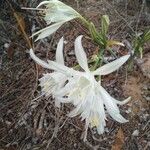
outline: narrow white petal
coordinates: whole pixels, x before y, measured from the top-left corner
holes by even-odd
[[[59,41],[57,45],[56,54],[56,62],[64,65],[64,61],[63,52],[63,45],[64,41],[63,36]]]
[[[89,118],[87,118],[86,117],[85,128],[83,139],[84,142],[87,141],[87,133],[90,122]]]
[[[36,8],[38,8],[43,5],[49,4],[51,2],[49,1],[44,1],[40,3]]]
[[[36,36],[34,35],[38,35],[38,37],[35,41],[39,40],[40,39],[44,38],[52,34],[57,30],[59,30],[57,29],[61,27],[59,26],[61,26],[67,21],[61,21],[63,22],[59,22],[49,26],[36,32],[37,33],[33,33],[31,37]]]
[[[94,98],[94,94],[92,90],[89,90],[89,94],[88,92],[87,95],[84,101],[82,101],[82,113],[81,114],[82,120],[89,118],[90,115],[92,110],[94,109],[92,103],[93,105]]]
[[[30,55],[32,59],[36,61],[36,63],[37,63],[43,67],[49,69],[57,71],[64,74],[72,76],[71,75],[73,74],[74,70],[65,66],[61,64],[59,64],[53,61],[48,60],[48,63],[45,62],[38,58],[34,53],[32,49],[30,49]],[[75,72],[77,72],[76,70]]]
[[[130,56],[131,55],[126,55],[124,56],[123,56],[120,58],[114,61],[103,66],[99,68],[92,73],[95,75],[106,75],[116,70],[126,62]]]
[[[103,122],[100,122],[100,124],[97,128],[98,134],[103,134],[104,132],[104,127],[105,127]]]
[[[119,109],[115,102],[113,101],[111,96],[109,94],[102,86],[99,86],[99,89],[100,95],[105,105],[108,112],[111,113],[116,114],[120,113]]]
[[[95,99],[94,100],[95,95],[94,91],[91,89],[90,88],[89,93],[87,93],[86,99],[83,101],[82,102],[81,106],[82,106],[80,110],[81,116],[80,114],[81,118],[81,121],[85,120],[86,124],[85,125],[85,132],[84,139],[86,139],[86,138],[88,127],[91,121],[91,114],[95,108],[94,109],[93,102]]]
[[[101,96],[103,100],[107,110],[111,117],[118,122],[123,123],[127,122],[129,121],[125,119],[120,113],[119,108],[118,108],[116,103],[114,102],[112,98],[106,90],[101,86],[99,86],[99,91],[100,89]]]
[[[89,71],[87,60],[86,54],[82,46],[81,40],[83,36],[81,35],[77,37],[75,41],[75,54],[77,58],[79,64],[85,71]]]
[[[87,109],[82,112],[81,115],[81,121],[82,121],[87,118],[89,118],[90,112],[91,111],[87,110],[88,108],[87,106]]]
[[[53,67],[53,70],[57,71],[64,74],[68,76],[73,76],[74,73],[78,73],[78,71],[73,70],[73,69],[58,63],[53,61],[48,60],[48,64]]]
[[[34,53],[32,49],[30,49],[30,56],[36,63],[40,65],[44,68],[51,69],[53,70],[53,68],[47,63],[38,58]]]
[[[100,120],[101,123],[105,121],[106,117],[104,108],[104,104],[102,100],[100,95],[98,95],[95,97],[95,101],[96,101],[94,106],[94,110],[98,113]]]
[[[128,98],[122,101],[117,100],[113,98],[112,98],[116,104],[123,105],[127,103],[131,100],[131,97],[128,97]]]
[[[120,114],[110,114],[113,119],[120,123],[125,123],[129,121],[127,120]]]

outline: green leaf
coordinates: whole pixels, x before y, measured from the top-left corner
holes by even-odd
[[[101,25],[101,31],[103,35],[106,35],[108,31],[108,28],[110,23],[109,16],[108,15],[104,15],[102,16]]]
[[[150,30],[149,30],[144,33],[144,37],[142,38],[144,38],[144,42],[148,42],[150,39]]]
[[[139,49],[141,60],[143,56],[143,48],[141,46]]]

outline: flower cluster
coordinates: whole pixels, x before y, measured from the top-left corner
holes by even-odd
[[[126,55],[99,68],[94,71],[90,71],[87,59],[86,54],[82,46],[81,39],[82,41],[82,35],[76,38],[75,43],[75,54],[78,62],[80,66],[84,71],[78,71],[68,67],[64,65],[63,48],[63,38],[61,38],[58,44],[56,51],[56,61],[49,60],[46,62],[41,60],[34,54],[32,48],[30,51],[30,57],[34,60],[40,65],[45,68],[50,69],[55,71],[52,73],[44,74],[42,78],[39,79],[42,89],[42,93],[48,96],[52,96],[55,98],[56,106],[60,107],[60,103],[72,103],[75,108],[67,116],[74,117],[80,115],[82,120],[85,120],[85,133],[84,140],[86,140],[87,131],[89,126],[92,127],[96,127],[99,134],[102,134],[106,125],[106,112],[116,121],[120,123],[124,123],[128,121],[121,115],[117,104],[121,105],[127,103],[130,99],[130,97],[123,101],[119,101],[110,96],[108,92],[101,86],[101,81],[97,81],[95,77],[109,74],[116,70],[124,64],[128,59],[130,55]]]

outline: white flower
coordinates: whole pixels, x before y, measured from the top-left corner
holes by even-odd
[[[107,91],[102,87],[100,81],[96,81],[95,76],[100,75],[106,75],[116,70],[121,66],[128,60],[129,56],[129,55],[124,56],[116,60],[101,67],[94,71],[90,71],[88,67],[87,58],[81,43],[82,36],[80,36],[76,38],[75,43],[75,54],[77,58],[79,64],[84,70],[84,72],[77,71],[60,64],[49,60],[49,64],[46,63],[42,61],[37,61],[39,59],[37,58],[33,58],[40,64],[44,67],[50,69],[54,70],[63,74],[67,76],[68,78],[67,82],[65,85],[55,92],[53,96],[59,101],[63,103],[71,103],[75,106],[74,110],[70,112],[69,116],[72,117],[76,116],[80,114],[82,120],[85,120],[85,133],[84,140],[86,140],[86,136],[89,125],[92,127],[96,127],[99,134],[101,134],[104,132],[104,128],[106,125],[106,121],[105,123],[106,118],[105,109],[106,107],[107,112],[112,118],[118,122],[122,123],[127,122],[127,120],[121,116],[119,109],[117,105],[118,104],[124,104],[130,100],[130,98],[127,99],[121,102],[111,97]]]
[[[50,35],[55,32],[58,28],[62,26],[64,23],[76,18],[82,17],[81,15],[72,8],[69,6],[58,0],[50,0],[48,1],[44,1],[40,3],[37,7],[38,8],[44,5],[45,7],[46,5],[44,20],[46,21],[47,25],[52,24],[50,23],[55,23],[33,34],[32,37],[38,34],[39,34],[37,39],[36,40],[36,41],[40,39],[44,38]]]
[[[39,85],[41,86],[42,94],[43,95],[47,96],[47,97],[55,94],[56,91],[63,87],[68,78],[66,75],[56,71],[52,73],[43,74],[43,77],[39,79],[40,83]],[[56,51],[56,62],[60,64],[64,65],[63,50],[63,38],[61,38],[58,43]],[[38,63],[44,67],[45,67],[45,65],[48,67],[50,67],[50,65],[45,63],[45,62],[42,61],[34,55],[32,48],[30,51],[30,55],[32,58],[33,59]],[[60,102],[56,100],[55,103],[58,108],[60,106]]]

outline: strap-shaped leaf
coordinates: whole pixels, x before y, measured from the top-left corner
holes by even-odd
[[[103,15],[102,17],[101,24],[102,29],[101,27],[102,33],[104,35],[106,35],[108,31],[108,29],[110,22],[108,15]]]

